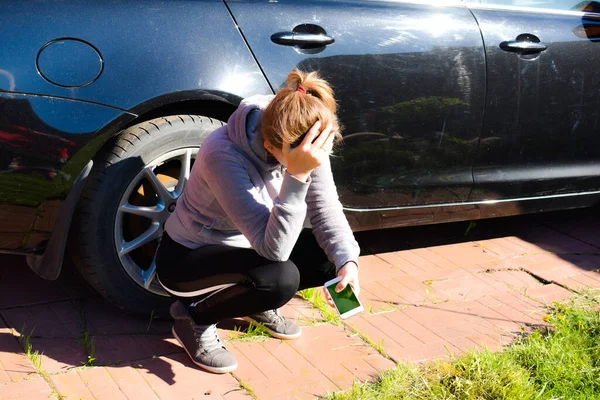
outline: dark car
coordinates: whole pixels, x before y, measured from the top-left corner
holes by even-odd
[[[340,196],[353,230],[361,230],[474,219],[585,206],[595,203],[600,193],[600,11],[597,1],[559,0],[402,1],[348,0],[313,1],[301,0],[118,0],[107,2],[64,0],[24,1],[10,0],[0,3],[0,162],[0,252],[26,255],[33,270],[49,280],[58,277],[65,253],[73,257],[80,272],[98,291],[117,306],[140,312],[162,309],[169,299],[154,278],[154,253],[166,219],[173,210],[204,137],[223,124],[245,96],[274,93],[292,69],[316,70],[334,86],[345,139],[332,161]]]

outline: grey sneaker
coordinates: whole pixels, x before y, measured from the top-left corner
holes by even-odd
[[[301,328],[295,323],[286,319],[280,314],[278,310],[269,310],[264,312],[246,317],[242,318],[251,323],[259,323],[265,326],[265,327],[271,336],[281,339],[294,339],[301,336]]]
[[[174,319],[174,324],[172,328],[172,332],[174,336],[186,351],[195,364],[208,371],[215,373],[227,373],[236,369],[238,365],[234,355],[228,351],[221,341],[216,328],[216,324],[210,325],[199,325],[195,324],[184,305],[180,301],[176,301],[171,307],[171,315]]]

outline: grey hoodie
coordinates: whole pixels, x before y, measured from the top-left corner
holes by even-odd
[[[215,244],[254,249],[261,256],[274,261],[284,261],[288,259],[306,220],[312,228],[318,242],[338,270],[349,261],[357,262],[360,250],[342,210],[335,187],[329,161],[312,172],[309,182],[302,182],[286,173],[278,162],[269,162],[258,127],[264,109],[274,96],[260,96],[246,98],[229,119],[227,125],[211,133],[201,145],[184,192],[178,200],[175,211],[166,222],[165,229],[174,240],[187,247],[192,248]]]

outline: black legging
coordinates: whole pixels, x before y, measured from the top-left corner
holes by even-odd
[[[321,286],[327,281],[335,277],[335,266],[329,261],[310,230],[303,230],[287,262],[275,262],[260,256],[252,249],[237,248],[226,246],[208,246],[193,250],[177,243],[167,233],[163,235],[156,257],[157,273],[160,282],[171,294],[188,304],[198,303],[189,310],[196,323],[204,325],[216,323],[223,319],[246,316],[281,307],[289,301],[298,290]]]

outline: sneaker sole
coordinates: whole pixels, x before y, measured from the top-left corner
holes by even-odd
[[[256,326],[256,325],[260,325],[264,327],[268,332],[271,336],[282,340],[289,340],[296,339],[300,337],[302,333],[302,331],[299,332],[295,334],[288,335],[280,333],[277,332],[270,329],[265,325],[257,321],[256,321],[249,317],[242,317],[241,319],[247,322]]]
[[[172,328],[172,334],[180,344],[190,358],[192,362],[203,369],[213,373],[222,374],[231,372],[235,370],[238,366],[237,361],[235,365],[228,367],[214,367],[202,364],[194,360],[194,359],[178,336],[175,331],[174,326]]]

